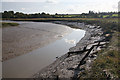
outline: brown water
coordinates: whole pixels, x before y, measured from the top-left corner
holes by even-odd
[[[66,35],[60,39],[49,44],[47,44],[47,45],[32,51],[31,52],[24,55],[19,56],[9,60],[3,62],[3,77],[8,78],[28,78],[32,76],[34,74],[50,64],[54,61],[55,61],[56,57],[61,57],[59,56],[63,55],[69,51],[69,48],[75,46],[78,41],[84,36],[85,32],[85,31],[77,29],[73,29],[71,27],[70,31],[72,29],[72,32]],[[54,31],[59,31],[57,32],[61,33],[61,30],[60,32],[58,27],[58,30],[53,30]],[[49,28],[50,25],[51,27],[50,23],[49,26],[43,27],[44,28]],[[64,27],[67,28],[65,27],[67,26],[61,25],[64,29]],[[53,28],[57,25],[53,26],[52,24]],[[44,25],[43,23],[42,25]],[[38,30],[38,27],[37,28]]]

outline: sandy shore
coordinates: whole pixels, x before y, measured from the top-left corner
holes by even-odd
[[[78,68],[76,71],[76,67],[78,67],[78,66],[80,63],[80,62],[86,54],[86,52],[85,52],[78,54],[74,54],[68,57],[68,54],[67,53],[64,55],[60,57],[54,62],[40,71],[34,75],[32,76],[35,78],[67,78],[69,79],[75,77],[75,78],[78,77],[79,73],[80,75],[80,72],[86,69],[89,69],[92,61],[95,59],[96,59],[96,55],[95,53],[101,49],[100,47],[96,47],[95,49],[91,51],[89,56],[86,59],[86,64],[81,66],[79,66],[79,71]],[[69,49],[70,52],[75,51],[79,51],[83,50],[84,47],[87,46],[87,49],[90,49],[92,45],[95,45],[96,44],[95,41],[98,41],[105,38],[102,36],[100,36],[104,33],[100,30],[102,29],[98,26],[96,26],[84,25],[83,23],[69,22],[58,22],[60,21],[54,23],[66,25],[71,25],[75,27],[77,27],[86,31],[86,33],[84,37],[76,44],[77,45]]]
[[[3,61],[11,59],[17,56],[19,56],[23,54],[28,53],[35,49],[42,47],[59,39],[60,39],[71,32],[73,30],[71,29],[66,26],[49,23],[35,22],[22,22],[24,23],[20,23],[20,25],[15,27],[11,27],[3,28],[2,31],[2,45]]]

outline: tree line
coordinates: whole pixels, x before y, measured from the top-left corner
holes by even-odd
[[[57,14],[57,13],[53,15],[50,15],[52,14],[42,12],[42,13],[28,14],[26,14],[21,12],[7,11],[3,11],[5,12],[1,12],[0,15],[2,15],[2,18],[118,18],[118,12],[102,12],[96,13],[92,11],[87,12],[89,13],[75,14]]]

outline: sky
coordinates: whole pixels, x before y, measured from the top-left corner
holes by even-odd
[[[57,13],[60,14],[77,14],[86,13],[90,10],[96,12],[109,12],[118,11],[118,4],[119,0],[4,0],[0,1],[2,2],[2,11],[8,11],[12,10],[16,12],[31,13],[39,13],[43,12],[53,14]]]

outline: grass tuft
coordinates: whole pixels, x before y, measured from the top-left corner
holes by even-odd
[[[14,26],[18,26],[20,24],[16,23],[10,23],[2,22],[2,27],[4,28],[5,27]]]

